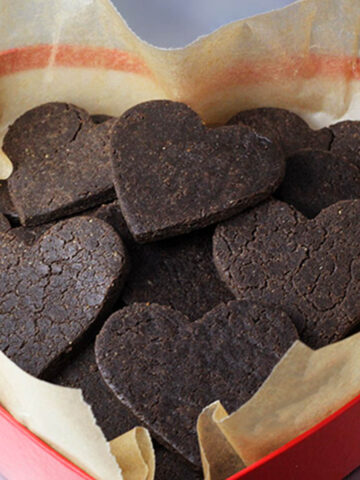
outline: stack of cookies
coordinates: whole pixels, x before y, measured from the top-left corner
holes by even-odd
[[[196,419],[205,406],[219,399],[228,411],[236,410],[255,393],[296,338],[315,349],[346,337],[356,330],[360,321],[360,123],[348,121],[315,131],[294,113],[274,108],[262,108],[238,113],[224,126],[208,127],[186,104],[160,100],[137,105],[118,118],[89,114],[77,106],[53,102],[30,110],[11,125],[2,147],[15,166],[12,176],[0,185],[0,349],[27,372],[61,385],[81,388],[108,440],[140,424],[148,427],[156,441],[157,479],[201,479],[201,464],[196,435]]]

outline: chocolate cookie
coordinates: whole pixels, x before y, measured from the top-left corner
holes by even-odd
[[[119,401],[104,382],[96,364],[94,346],[94,342],[91,342],[62,369],[60,373],[49,378],[52,382],[63,386],[81,389],[85,400],[91,407],[98,424],[109,441],[139,425],[137,418],[125,407]]]
[[[340,202],[325,209],[313,220],[308,220],[298,211],[286,204],[279,201],[269,201],[218,226],[214,238],[214,260],[221,276],[238,299],[244,298],[281,308],[289,315],[296,325],[302,340],[312,347],[317,348],[338,340],[349,334],[360,321],[360,246],[359,242],[360,230],[360,199]]]
[[[218,306],[196,322],[190,323],[188,318],[173,309],[155,304],[134,304],[115,313],[107,320],[96,340],[96,360],[103,378],[118,397],[153,433],[159,441],[173,449],[195,465],[200,465],[196,433],[196,420],[203,408],[219,398],[230,413],[253,395],[269,374],[274,366],[297,338],[297,333],[293,324],[283,312],[247,302],[232,301]]]
[[[118,235],[110,226],[98,219],[84,217],[71,219],[57,224],[50,229],[30,247],[18,241],[13,234],[0,233],[0,349],[23,369],[37,377],[55,364],[63,354],[71,350],[73,346],[95,322],[99,321],[106,315],[116,299],[127,269],[127,265],[123,245]]]
[[[132,269],[120,296],[125,304],[148,302],[170,306],[188,316],[191,320],[195,320],[222,302],[226,302],[235,298],[219,278],[212,259],[212,243],[213,227],[209,227],[203,230],[179,237],[143,245],[136,243],[127,228],[118,204],[115,202],[96,209],[93,214],[113,226],[125,241],[131,260]]]
[[[33,109],[21,116],[10,128],[4,140],[4,150],[14,164],[15,170],[7,182],[10,195],[23,225],[34,225],[48,222],[81,211],[115,198],[110,171],[110,158],[108,141],[112,120],[99,124],[94,123],[89,115],[83,110],[72,105],[61,103],[49,103]]]
[[[11,229],[11,226],[9,222],[5,216],[0,213],[0,232],[6,232]]]
[[[49,379],[54,383],[64,386],[81,389],[85,400],[91,407],[98,425],[101,427],[106,437],[109,441],[140,424],[138,419],[125,407],[121,403],[106,385],[103,380],[95,361],[94,343],[92,341],[86,348],[75,357],[72,360],[59,374]],[[154,445],[156,452],[156,480],[167,480],[171,478],[173,480],[201,480],[201,475],[181,460],[181,457],[168,450],[155,442]]]
[[[342,157],[328,152],[317,150],[302,150],[287,158],[286,174],[284,180],[277,193],[278,198],[294,206],[308,218],[312,218],[318,214],[322,209],[342,200],[360,198],[360,169]]]
[[[333,125],[330,128],[333,134],[333,138],[330,149],[332,153],[341,155],[349,161],[359,167],[360,167],[360,121],[344,121]]]
[[[177,235],[214,223],[237,213],[269,196],[281,182],[285,168],[284,159],[279,148],[267,139],[259,137],[246,126],[228,126],[211,129],[206,127],[196,113],[184,104],[170,101],[158,100],[143,103],[131,108],[116,122],[112,132],[112,160],[115,186],[123,215],[132,234],[137,241],[146,242]]]
[[[121,297],[125,304],[129,304],[137,302],[147,302],[170,306],[186,315],[192,320],[196,320],[221,302],[226,302],[235,298],[220,279],[212,260],[212,241],[213,227],[179,237],[145,245],[126,242],[131,259],[132,269],[122,292]]]
[[[6,215],[10,218],[16,222],[17,220],[18,222],[18,215],[12,202],[8,191],[7,182],[5,181],[0,181],[0,213]]]
[[[242,124],[247,125],[252,128],[259,134],[279,143],[284,151],[285,156],[289,156],[298,150],[306,148],[319,149],[328,150],[332,137],[331,131],[326,128],[316,131],[311,129],[304,120],[294,113],[284,109],[266,107],[248,110],[240,112],[229,120],[228,125],[235,125]]]
[[[127,246],[134,244],[134,240],[131,234],[128,229],[120,208],[118,201],[114,201],[114,202],[107,204],[102,205],[91,212],[91,215],[101,219],[105,221],[111,225],[120,235],[123,240],[127,243]]]
[[[204,476],[199,469],[196,469],[178,455],[170,451],[156,442],[154,442],[156,457],[156,469],[155,480],[203,480]]]

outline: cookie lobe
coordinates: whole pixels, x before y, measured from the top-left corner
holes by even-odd
[[[147,242],[178,235],[206,226],[233,215],[269,196],[277,187],[283,178],[285,166],[283,155],[279,148],[270,141],[257,135],[246,126],[228,126],[216,128],[207,128],[196,113],[184,104],[162,100],[142,103],[127,111],[114,125],[111,142],[114,183],[122,212],[129,228],[136,241]]]
[[[240,112],[230,119],[228,123],[230,125],[242,124],[247,125],[253,129],[259,134],[276,142],[280,145],[286,157],[293,154],[298,150],[306,148],[328,150],[332,140],[332,132],[327,128],[316,130],[311,129],[303,119],[294,113],[285,109],[268,107],[263,107]]]
[[[301,150],[287,158],[286,174],[283,182],[279,188],[276,195],[280,199],[292,205],[301,212],[308,218],[313,218],[323,209],[337,202],[343,200],[360,198],[360,169],[355,165],[349,162],[343,157],[329,152],[318,150]]]
[[[96,322],[101,321],[113,305],[127,274],[127,259],[121,239],[109,225],[97,219],[84,217],[67,220],[59,223],[49,229],[32,245],[28,246],[9,233],[0,233],[0,349],[18,365],[32,375],[39,376],[59,363],[62,357],[68,353]]]
[[[97,363],[105,381],[122,403],[132,411],[143,424],[147,425],[157,439],[195,465],[200,466],[200,458],[197,452],[196,420],[203,408],[215,400],[221,400],[225,407],[230,412],[236,409],[254,394],[286,351],[298,337],[295,327],[286,314],[278,310],[247,302],[232,301],[226,304],[220,304],[198,321],[191,323],[188,318],[173,309],[155,304],[134,304],[115,313],[108,319],[97,338],[95,347]]]
[[[111,179],[110,155],[108,142],[112,119],[99,124],[94,122],[87,112],[73,105],[55,102],[39,106],[27,112],[16,120],[10,127],[4,139],[3,149],[13,163],[15,170],[7,182],[10,197],[23,225],[31,226],[49,222],[87,209],[113,199],[115,195]]]
[[[283,309],[294,322],[303,341],[313,348],[318,348],[339,340],[349,334],[360,322],[360,260],[360,246],[358,241],[360,230],[358,219],[360,214],[360,200],[341,201],[322,210],[320,214],[313,219],[309,220],[291,206],[279,201],[271,200],[218,226],[213,239],[214,262],[221,276],[238,300],[247,299]]]

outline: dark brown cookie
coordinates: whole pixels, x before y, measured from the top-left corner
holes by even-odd
[[[12,202],[8,191],[7,182],[5,181],[0,181],[0,213],[1,213],[16,221],[18,221],[18,215]]]
[[[190,323],[188,318],[173,309],[155,304],[134,304],[115,313],[108,319],[97,338],[95,350],[97,363],[105,381],[118,397],[152,432],[159,441],[173,449],[195,465],[200,465],[196,433],[196,421],[203,408],[215,400],[221,400],[230,413],[253,395],[269,374],[274,366],[297,338],[296,329],[285,313],[275,309],[268,309],[256,304],[234,301],[218,306],[196,322]]]
[[[11,226],[9,222],[5,216],[0,213],[0,232],[6,232],[10,230],[11,228]]]
[[[332,153],[341,155],[349,161],[359,167],[360,167],[360,121],[344,121],[333,125],[330,128],[333,134],[333,138],[330,149]]]
[[[15,170],[7,182],[10,195],[23,225],[34,225],[48,222],[81,211],[115,198],[110,172],[109,137],[112,120],[99,124],[94,123],[89,115],[83,110],[72,105],[61,103],[49,103],[33,109],[21,116],[10,128],[4,140],[4,150],[15,165]]]
[[[360,169],[342,157],[331,153],[319,150],[302,150],[287,158],[286,174],[283,182],[276,194],[278,198],[292,205],[309,218],[316,216],[322,209],[342,200],[360,198]]]
[[[68,364],[59,374],[49,379],[54,383],[64,386],[81,389],[85,400],[91,407],[98,425],[101,427],[104,434],[109,441],[139,425],[139,421],[117,398],[106,385],[99,371],[95,359],[94,344],[92,341],[86,348],[75,357]],[[156,480],[199,480],[203,477],[193,469],[186,463],[182,461],[181,457],[169,451],[164,447],[154,442],[154,446],[156,451]]]
[[[62,369],[60,373],[50,378],[52,382],[63,386],[81,389],[85,400],[91,407],[98,424],[109,441],[139,425],[137,418],[125,407],[119,401],[116,397],[106,385],[97,367],[95,357],[94,342],[91,342]]]
[[[127,243],[128,249],[131,259],[132,268],[122,293],[121,297],[125,304],[147,302],[170,306],[186,315],[192,320],[196,320],[220,303],[234,299],[232,294],[220,279],[212,260],[212,239],[213,229],[210,228],[179,237],[145,245]]]
[[[37,377],[53,366],[63,354],[71,350],[73,346],[95,323],[100,321],[109,311],[115,301],[127,270],[127,264],[123,245],[118,235],[110,226],[98,219],[84,217],[71,219],[57,224],[51,228],[30,247],[18,241],[14,235],[7,233],[0,234],[0,349],[23,369]]]
[[[123,240],[128,244],[134,244],[134,240],[131,234],[128,229],[120,208],[118,201],[113,202],[108,204],[105,204],[96,209],[91,212],[91,216],[92,215],[105,221],[111,225],[120,235]]]
[[[268,201],[248,212],[218,226],[214,238],[214,259],[220,274],[238,299],[244,298],[281,308],[289,315],[296,325],[302,340],[312,347],[320,347],[345,337],[360,321],[360,246],[359,242],[360,230],[360,199],[340,202],[325,209],[313,220],[308,220],[298,211],[286,204],[278,201]]]
[[[154,442],[156,458],[156,467],[155,480],[203,480],[204,477],[200,470],[196,469],[178,455],[170,451],[156,442]]]
[[[128,110],[115,124],[112,134],[112,159],[115,186],[123,215],[132,234],[137,241],[145,242],[173,236],[206,226],[237,213],[269,196],[281,182],[285,169],[284,159],[280,149],[267,139],[259,137],[246,126],[221,127],[212,129],[206,127],[196,113],[184,104],[170,101],[160,100],[143,103]]]
[[[192,320],[196,320],[221,302],[226,302],[235,298],[220,279],[212,260],[212,237],[214,229],[210,227],[200,231],[174,238],[143,245],[135,243],[127,228],[118,203],[114,203],[102,206],[94,212],[95,216],[110,223],[120,234],[125,241],[131,260],[132,267],[121,295],[124,304],[147,302],[170,306],[186,315]]]
[[[311,129],[304,120],[294,113],[284,109],[266,107],[248,110],[240,112],[229,120],[228,125],[233,125],[244,124],[252,128],[259,134],[279,143],[284,151],[285,156],[289,156],[298,150],[306,148],[319,149],[328,150],[332,137],[331,131],[326,128],[316,131]]]

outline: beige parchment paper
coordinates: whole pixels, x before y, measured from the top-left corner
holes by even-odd
[[[315,351],[298,341],[292,346],[257,393],[237,411],[229,415],[224,410],[220,402],[216,402],[204,409],[198,420],[198,432],[206,480],[224,480],[228,476],[240,470],[236,464],[230,473],[228,473],[230,463],[227,456],[223,459],[216,455],[216,451],[226,450],[234,452],[235,456],[243,462],[243,468],[260,459],[318,423],[360,394],[360,333],[344,340]]]
[[[0,0],[1,19],[3,27],[0,32],[0,140],[9,124],[28,109],[46,102],[55,100],[72,102],[94,113],[120,114],[133,105],[142,101],[158,98],[167,98],[186,102],[200,114],[206,122],[214,123],[223,122],[239,110],[259,106],[282,106],[299,113],[314,127],[320,127],[343,118],[360,118],[360,66],[358,62],[360,21],[360,3],[356,0],[302,0],[284,9],[227,25],[182,49],[170,50],[159,49],[145,43],[132,32],[108,0]],[[0,178],[8,176],[12,172],[8,162],[3,156],[0,160]]]
[[[0,352],[0,403],[12,416],[61,454],[77,465],[97,480],[154,480],[154,453],[151,440],[147,431],[142,428],[137,428],[117,438],[109,444],[106,440],[101,430],[97,425],[91,409],[85,402],[80,390],[57,386],[37,379],[24,372]]]
[[[282,10],[230,24],[182,49],[162,50],[146,44],[132,32],[108,0],[0,0],[0,142],[11,123],[28,109],[49,101],[71,102],[92,112],[119,115],[134,104],[150,99],[165,98],[186,102],[209,123],[222,123],[239,110],[261,106],[275,106],[287,108],[301,115],[315,129],[343,119],[360,119],[360,65],[359,58],[360,2],[356,0],[302,0]],[[359,392],[359,367],[356,357],[360,337],[356,336],[315,353],[300,343],[293,347],[255,397],[230,417],[218,403],[207,407],[199,420],[199,436],[206,479],[219,480],[259,458],[334,411]],[[75,434],[70,422],[74,403],[81,403],[80,393],[46,385],[21,374],[1,356],[1,364],[14,373],[16,380],[7,375],[1,377],[9,389],[2,388],[0,401],[23,423],[62,453],[98,478],[111,478],[102,475],[105,468],[112,469],[112,479],[121,478],[121,473],[101,433],[94,424],[88,409],[81,405],[79,418],[91,432],[92,443],[84,445],[82,437],[68,452],[65,439]],[[49,414],[49,428],[45,428],[36,404],[45,392],[48,400],[64,420],[58,433]],[[151,454],[144,454],[142,439],[134,431],[127,438],[140,440],[132,454],[143,456],[143,473],[152,476]],[[0,179],[8,178],[12,170],[10,161],[0,153]],[[22,405],[21,396],[30,398],[29,406]],[[132,464],[123,467],[132,470]]]

